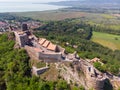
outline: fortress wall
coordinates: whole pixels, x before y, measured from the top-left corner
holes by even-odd
[[[19,45],[20,42],[19,35],[18,36],[17,32],[14,32],[16,41]]]
[[[61,53],[52,54],[40,53],[39,54],[39,58],[45,60],[43,61],[52,62],[60,61],[62,59],[61,56],[62,58],[61,54]]]
[[[20,35],[16,32],[14,32],[16,38],[16,42],[22,47],[24,47],[27,43],[28,45],[29,40],[27,34]]]
[[[32,59],[39,60],[39,53],[35,52],[32,47],[26,46],[25,45],[25,49],[29,55]]]
[[[93,88],[95,90],[103,90],[104,85],[106,78],[106,77],[98,75],[96,74],[102,74],[98,71],[96,71],[96,70],[93,66],[88,63],[86,62],[88,61],[84,61],[82,60],[79,65],[84,74],[85,74],[86,78],[86,85],[88,89],[92,89]],[[98,73],[95,73],[96,72]],[[99,78],[99,76],[100,76],[100,77]]]
[[[89,88],[94,88],[94,90],[103,90],[105,81],[107,79],[103,76],[99,75],[96,75],[99,74],[99,73],[96,74],[96,71],[93,67],[91,67],[91,71],[89,71],[89,67],[85,68],[87,69],[86,72],[85,76],[86,75],[88,89]]]
[[[105,81],[107,79],[102,79],[100,80],[96,78],[92,78],[94,77],[90,78],[86,78],[87,82],[87,86],[89,89],[94,88],[94,90],[103,90]]]
[[[60,52],[64,52],[66,50],[60,46],[56,46],[59,48]]]
[[[37,68],[33,66],[32,69],[32,73],[36,75],[37,76],[38,76],[43,73],[50,68],[46,67],[40,68]]]
[[[40,60],[44,60],[46,62],[57,62],[61,60],[62,58],[62,57],[61,53],[48,54],[43,52],[37,52],[31,47],[26,45],[25,48],[29,55],[32,59]]]
[[[111,83],[114,89],[116,90],[120,89],[120,79],[113,79],[112,81],[111,79]]]
[[[20,40],[20,46],[23,47],[27,44],[28,44],[29,40],[27,35],[22,35],[24,36],[19,36]]]
[[[97,80],[93,83],[93,87],[94,85],[95,90],[103,90],[104,88],[104,86],[106,79],[101,79],[103,80]]]

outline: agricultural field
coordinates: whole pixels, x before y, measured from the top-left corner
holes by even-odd
[[[20,16],[29,17],[37,20],[50,21],[48,20],[52,21],[61,20],[72,18],[78,18],[83,17],[87,15],[87,13],[81,12],[76,12],[72,11],[74,12],[68,11],[64,11],[57,10],[53,11],[49,11],[35,12],[23,12],[11,13],[18,16]]]
[[[101,13],[94,13],[86,12],[78,11],[66,10],[62,9],[64,10],[55,10],[49,11],[29,12],[22,12],[10,13],[10,14],[18,16],[29,17],[36,20],[47,21],[57,21],[67,19],[75,19],[81,21],[83,21],[89,24],[94,26],[94,25],[102,27],[105,27],[109,29],[116,30],[120,30],[120,17],[117,16],[113,14]]]
[[[113,50],[120,50],[120,36],[116,35],[103,33],[99,32],[93,32],[93,35],[91,39],[92,41],[100,44]]]

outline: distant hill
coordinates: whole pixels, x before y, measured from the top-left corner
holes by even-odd
[[[87,3],[90,4],[88,3],[92,3],[95,4],[93,3],[102,4],[111,4],[109,3],[113,4],[117,3],[115,4],[120,4],[120,0],[85,0],[81,2]],[[82,0],[78,0],[76,1],[80,1]]]
[[[78,6],[85,5],[92,6],[90,5],[94,6],[92,5],[98,6],[102,6],[100,5],[104,6],[102,5],[107,6],[112,6],[117,7],[115,6],[120,7],[120,0],[70,0],[68,1],[55,2],[51,2],[50,4],[59,5],[72,6]]]

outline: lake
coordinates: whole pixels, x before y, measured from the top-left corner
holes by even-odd
[[[3,12],[21,12],[34,11],[41,11],[50,10],[54,10],[62,8],[65,8],[67,6],[62,6],[50,5],[46,4],[32,3],[0,3],[0,10],[1,14]]]

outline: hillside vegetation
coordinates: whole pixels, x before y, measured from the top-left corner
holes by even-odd
[[[59,45],[60,45],[66,49],[66,52],[72,53],[76,50],[81,58],[86,58],[93,59],[91,58],[97,57],[101,59],[104,64],[105,65],[98,66],[100,67],[99,69],[104,72],[108,71],[112,73],[117,75],[119,73],[120,63],[120,58],[119,56],[120,52],[119,50],[113,51],[110,49],[99,44],[93,42],[88,39],[90,39],[92,35],[92,31],[94,30],[94,27],[89,26],[91,25],[86,24],[83,22],[79,23],[73,20],[66,20],[62,21],[59,21],[49,22],[41,27],[35,30],[34,33],[36,36],[40,37],[44,37]],[[66,45],[66,43],[69,43],[69,45]],[[76,46],[78,47],[73,47]],[[107,68],[108,67],[110,68]]]
[[[0,13],[0,21],[4,21],[3,22],[6,20],[10,21],[11,19],[11,21],[14,20],[22,22],[27,21],[32,19],[27,17],[22,17],[10,14],[11,13]]]
[[[38,78],[40,77],[32,76],[31,73],[31,65],[29,61],[29,58],[25,50],[23,49],[15,49],[13,48],[15,43],[14,40],[14,36],[11,32],[11,34],[4,34],[0,35],[0,90],[71,90],[70,84],[69,86],[66,81],[62,79],[59,79],[55,81],[48,81]],[[72,90],[84,90],[84,88],[79,87],[75,86],[74,85]]]

